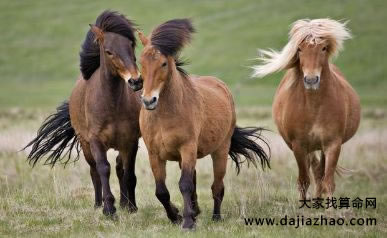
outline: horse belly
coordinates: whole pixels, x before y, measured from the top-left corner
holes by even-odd
[[[203,99],[203,104],[204,108],[203,113],[204,121],[203,119],[198,142],[198,148],[197,153],[199,159],[217,150],[226,143],[226,140],[230,140],[236,123],[234,103],[231,93],[227,86],[219,79],[212,77],[204,77],[206,76],[198,78],[195,82]]]

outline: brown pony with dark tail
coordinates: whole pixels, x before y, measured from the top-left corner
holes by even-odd
[[[119,150],[116,169],[119,180],[121,194],[120,205],[127,208],[131,212],[136,211],[135,190],[136,185],[135,164],[138,142],[140,135],[138,119],[141,105],[138,93],[134,93],[132,89],[128,88],[128,84],[139,77],[134,50],[136,43],[134,32],[134,24],[118,12],[105,11],[97,19],[95,23],[88,32],[80,54],[80,67],[82,75],[78,80],[68,103],[66,102],[59,107],[57,113],[50,116],[39,130],[36,138],[26,146],[32,146],[32,150],[28,157],[30,161],[34,164],[45,155],[49,155],[46,163],[54,164],[59,161],[69,162],[69,158],[61,156],[66,149],[70,150],[80,143],[84,156],[90,167],[90,173],[95,191],[95,206],[100,207],[104,201],[103,214],[108,215],[115,214],[114,197],[109,187],[110,165],[106,156],[107,150],[111,148]],[[129,84],[136,90],[138,85]]]
[[[140,113],[140,128],[149,154],[149,158],[156,184],[156,196],[165,208],[168,218],[175,223],[179,223],[182,218],[179,214],[177,208],[171,203],[169,193],[165,184],[166,174],[166,161],[170,160],[179,162],[181,173],[179,187],[184,199],[183,224],[183,229],[194,229],[196,217],[200,212],[196,191],[196,160],[210,154],[213,162],[214,180],[211,188],[214,201],[213,220],[221,220],[221,205],[224,194],[224,188],[223,179],[225,175],[228,155],[230,155],[239,170],[242,154],[250,162],[260,161],[263,168],[269,165],[269,157],[257,141],[263,141],[261,134],[262,128],[241,128],[236,126],[236,119],[233,98],[229,89],[224,83],[215,77],[205,76],[196,77],[190,76],[182,70],[178,55],[180,51],[191,39],[191,34],[195,31],[189,19],[175,19],[160,25],[147,38],[139,31],[139,36],[144,48],[141,55],[142,75],[144,86],[142,97],[143,106]]]

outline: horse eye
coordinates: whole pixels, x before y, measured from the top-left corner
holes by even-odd
[[[326,45],[325,47],[322,48],[322,51],[326,51],[327,49]]]
[[[108,56],[112,56],[113,55],[111,51],[107,50],[105,50],[105,51]]]
[[[163,67],[167,66],[167,62],[165,62],[162,64],[162,68]]]

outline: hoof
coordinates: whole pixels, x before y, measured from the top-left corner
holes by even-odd
[[[135,213],[139,210],[138,209],[136,206],[130,205],[127,207],[128,212],[131,213]]]
[[[194,219],[190,217],[186,217],[183,222],[182,229],[184,231],[191,231],[195,230],[196,226],[195,225]]]
[[[196,230],[196,226],[194,224],[194,226],[190,228],[186,228],[182,227],[182,231],[185,232],[194,232]]]
[[[95,203],[94,206],[95,209],[97,209],[101,207],[102,207],[102,203]]]
[[[135,213],[139,210],[138,209],[135,205],[133,205],[127,201],[120,201],[120,206],[122,209],[126,209],[129,213]]]
[[[212,219],[213,221],[218,222],[223,220],[220,214],[213,214]]]
[[[123,209],[127,207],[128,207],[129,204],[128,201],[120,201],[120,207]]]
[[[106,216],[113,216],[116,212],[116,208],[113,206],[109,207],[105,206],[103,209],[103,214]]]
[[[194,215],[192,216],[197,217],[201,212],[201,211],[199,207],[200,206],[195,206],[194,209]]]
[[[180,225],[182,223],[183,219],[181,215],[177,214],[175,218],[173,219],[171,219],[171,221],[173,224]]]
[[[171,205],[171,209],[170,212],[167,212],[167,215],[170,220],[173,224],[181,224],[183,219],[181,215],[179,215],[179,210],[173,205]]]

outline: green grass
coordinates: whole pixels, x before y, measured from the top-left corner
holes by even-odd
[[[94,22],[98,14],[105,9],[119,10],[135,20],[147,34],[152,28],[166,20],[181,17],[191,17],[198,31],[191,45],[182,54],[192,62],[187,68],[191,73],[203,75],[215,75],[228,83],[235,93],[236,102],[241,106],[262,105],[267,106],[271,104],[274,91],[282,75],[281,73],[262,79],[248,80],[252,70],[247,67],[258,63],[251,59],[256,58],[256,48],[274,48],[279,49],[286,44],[289,24],[298,19],[303,18],[331,17],[335,19],[348,19],[355,39],[347,41],[345,50],[335,61],[360,95],[363,106],[379,107],[386,104],[387,74],[386,62],[387,48],[385,41],[387,34],[385,10],[387,6],[387,2],[383,0],[366,1],[362,0],[342,1],[331,0],[323,1],[307,1],[303,0],[289,1],[276,0],[266,1],[219,1],[183,1],[175,0],[167,1],[155,0],[133,1],[80,1],[76,0],[62,1],[41,0],[31,1],[15,1],[5,0],[0,2],[0,26],[2,30],[0,41],[0,78],[1,82],[0,93],[0,108],[21,107],[33,108],[37,107],[54,108],[58,103],[67,98],[78,75],[78,54],[80,46],[88,29],[88,24]]]
[[[95,210],[93,206],[94,194],[87,163],[83,159],[65,168],[58,166],[53,169],[39,164],[33,169],[26,163],[26,153],[17,151],[31,138],[46,112],[15,110],[1,114],[0,127],[2,131],[0,135],[0,237],[182,237],[290,237],[385,237],[387,233],[387,225],[386,221],[387,207],[386,181],[387,179],[386,112],[367,112],[357,135],[343,147],[339,164],[355,171],[341,178],[336,176],[337,186],[335,196],[354,198],[377,197],[377,209],[355,209],[330,211],[307,209],[299,209],[298,194],[296,187],[297,167],[295,160],[279,136],[272,133],[266,133],[272,145],[272,169],[266,172],[244,166],[238,177],[230,160],[227,174],[224,181],[226,189],[222,210],[225,221],[218,223],[211,222],[211,215],[213,203],[210,187],[212,182],[212,164],[209,158],[202,159],[197,163],[199,204],[203,213],[198,218],[196,232],[186,234],[181,231],[179,226],[173,225],[168,221],[164,210],[154,194],[155,186],[146,151],[143,144],[137,158],[136,172],[138,180],[136,193],[139,210],[136,214],[128,214],[125,210],[118,209],[116,221],[102,216],[102,209]],[[322,215],[335,218],[377,218],[377,226],[345,226],[341,227],[323,226],[314,227],[304,226],[297,228],[290,226],[246,226],[243,217],[277,218],[285,217],[318,217]],[[167,183],[172,199],[181,211],[183,203],[178,184],[180,173],[177,163],[170,162],[167,166]],[[268,109],[250,110],[239,112],[241,125],[262,125],[273,128]],[[115,171],[115,153],[109,152],[109,159],[112,169],[110,181],[117,202],[119,198],[119,187]]]

